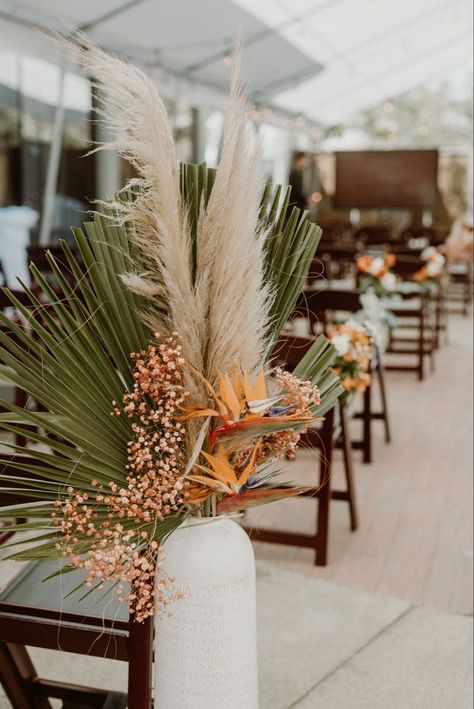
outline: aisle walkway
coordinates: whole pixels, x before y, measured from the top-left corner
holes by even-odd
[[[257,557],[275,562],[309,575],[353,588],[395,596],[414,604],[432,604],[448,611],[472,614],[472,325],[469,318],[453,315],[450,320],[449,345],[443,347],[436,357],[436,370],[421,383],[410,373],[387,373],[393,440],[388,447],[383,442],[382,425],[375,424],[374,464],[360,464],[360,453],[354,452],[360,523],[359,531],[349,532],[346,503],[333,503],[331,511],[329,565],[324,568],[312,566],[313,553],[308,550],[257,543]],[[315,502],[303,500],[292,500],[252,511],[252,522],[303,531],[314,523]],[[314,454],[304,451],[296,462],[290,465],[289,478],[314,484]],[[341,469],[340,459],[336,459],[334,475],[337,486]]]

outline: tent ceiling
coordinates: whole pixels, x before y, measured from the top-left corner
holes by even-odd
[[[223,60],[232,45],[239,30],[245,47],[245,62],[255,99],[330,124],[346,120],[355,112],[443,74],[447,70],[472,61],[472,0],[317,0],[175,0],[168,2],[157,0],[30,0],[0,0],[0,39],[2,48],[20,49],[27,53],[58,58],[35,27],[64,28],[61,18],[80,26],[95,39],[106,46],[121,50],[132,58],[165,67],[205,86],[220,90],[227,89],[230,70]],[[12,24],[8,17],[20,17],[22,24]]]
[[[472,62],[472,0],[257,0],[235,0],[240,4],[265,19],[293,44],[326,67],[321,73],[296,87],[281,92],[274,102],[281,107],[296,107],[304,114],[327,123],[335,123],[345,120],[356,111],[398,94],[433,78],[454,67]]]
[[[281,90],[318,73],[322,68],[321,64],[301,50],[277,32],[270,31],[267,25],[254,15],[230,0],[175,0],[168,2],[153,0],[107,0],[101,3],[91,0],[30,0],[15,3],[16,8],[21,7],[25,16],[44,25],[65,28],[57,21],[60,17],[85,29],[89,35],[104,45],[119,49],[146,62],[159,64],[175,72],[183,73],[191,79],[223,91],[228,91],[230,70],[224,58],[232,49],[238,32],[249,42],[244,54],[251,94],[268,97],[277,90]]]

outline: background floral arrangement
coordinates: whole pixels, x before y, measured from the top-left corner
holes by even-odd
[[[356,392],[364,392],[371,382],[371,376],[369,371],[372,354],[372,338],[371,334],[365,325],[354,320],[350,320],[343,324],[331,325],[326,333],[336,349],[338,354],[334,364],[334,371],[339,376],[345,391],[344,400],[346,404],[350,398],[350,395]]]
[[[396,259],[394,255],[390,253],[386,253],[382,256],[373,256],[369,254],[362,255],[356,258],[356,265],[359,271],[363,274],[359,286],[360,290],[364,293],[372,289],[378,297],[383,297],[389,294],[395,289],[396,283],[396,275],[390,270],[395,265]]]
[[[465,262],[472,263],[474,253],[473,212],[466,214],[464,218],[456,220],[453,225],[451,231],[446,240],[443,246],[443,251],[448,261],[453,262]]]
[[[414,274],[414,280],[420,284],[434,282],[441,278],[444,273],[446,261],[445,256],[435,247],[431,246],[424,249],[421,254],[421,258],[426,264]]]
[[[64,243],[62,260],[47,256],[59,293],[32,264],[31,273],[41,294],[24,287],[32,308],[25,308],[10,292],[8,296],[27,324],[23,327],[0,315],[7,332],[0,332],[0,373],[41,406],[22,409],[3,400],[0,427],[12,433],[21,425],[29,444],[37,444],[34,466],[25,457],[32,449],[8,443],[16,457],[7,463],[19,473],[2,479],[2,492],[24,491],[31,502],[0,509],[1,517],[28,519],[12,528],[35,533],[26,547],[12,552],[12,559],[65,558],[66,570],[83,569],[86,590],[114,585],[137,621],[167,608],[178,597],[170,580],[158,574],[165,540],[189,516],[212,517],[300,493],[302,489],[279,483],[270,461],[294,455],[300,433],[332,407],[343,390],[332,368],[336,352],[326,338],[320,336],[292,374],[273,367],[272,354],[304,284],[321,232],[299,209],[289,210],[290,189],[265,185],[260,148],[249,126],[249,110],[236,68],[226,119],[221,161],[217,172],[204,165],[179,165],[165,110],[154,84],[137,68],[107,55],[80,35],[77,60],[98,79],[106,99],[100,112],[116,135],[110,146],[134,166],[137,177],[83,229],[72,229],[80,258]]]
[[[372,288],[367,291],[360,294],[360,299],[361,309],[354,314],[354,319],[368,329],[373,341],[380,350],[384,350],[387,342],[387,338],[389,330],[397,326],[397,319],[387,307],[385,299],[378,297]]]

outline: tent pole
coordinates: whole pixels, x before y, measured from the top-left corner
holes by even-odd
[[[57,185],[62,143],[65,112],[64,102],[65,70],[61,67],[58,101],[55,112],[51,145],[49,153],[42,209],[39,244],[46,247],[50,242],[52,225],[54,213],[54,202]]]

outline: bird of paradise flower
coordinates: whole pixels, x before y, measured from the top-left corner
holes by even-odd
[[[269,469],[269,461],[262,450],[262,440],[268,440],[277,433],[291,431],[300,432],[312,425],[317,419],[311,415],[309,409],[302,414],[293,403],[285,401],[285,393],[269,396],[264,369],[258,372],[253,382],[248,373],[237,370],[230,376],[226,374],[219,376],[218,392],[206,380],[206,385],[214,406],[191,405],[183,407],[183,420],[204,418],[211,423],[206,442],[209,450],[200,449],[195,459],[204,458],[207,464],[194,462],[187,477],[192,484],[188,500],[193,504],[199,504],[212,495],[217,495],[216,510],[218,514],[229,512],[299,494],[310,489],[306,487],[294,487],[274,484],[273,479],[279,471]],[[244,464],[236,464],[236,459],[245,460]]]

